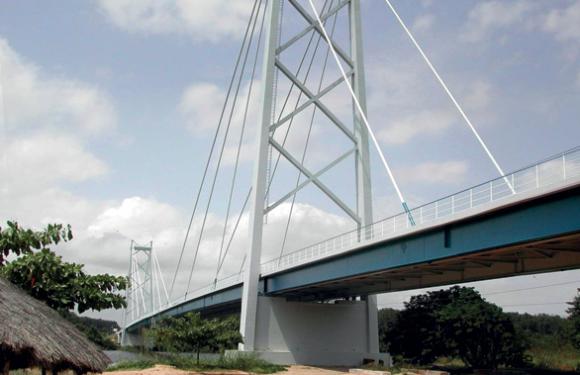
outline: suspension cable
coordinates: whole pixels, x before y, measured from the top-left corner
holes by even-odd
[[[412,221],[411,213],[405,200],[400,190],[393,173],[386,160],[373,131],[353,89],[351,84],[348,79],[345,71],[333,46],[329,36],[312,0],[308,0],[320,27],[326,41],[347,86],[362,120],[365,125],[378,153],[390,179],[395,189],[401,203],[405,211],[409,215],[409,219]]]
[[[468,117],[446,84],[441,77],[438,72],[412,34],[389,0],[385,0],[386,3],[403,29],[418,51],[450,99],[469,127],[499,173],[504,179],[513,194],[515,194],[515,190],[497,161]]]
[[[236,87],[229,117],[224,134],[223,140],[213,178],[209,196],[204,215],[200,232],[196,246],[192,266],[191,268],[186,291],[186,296],[189,289],[198,256],[199,250],[202,240],[207,219],[213,196],[215,190],[215,186],[219,172],[227,139],[231,126],[233,115],[242,81],[250,50],[256,25],[257,25],[258,21],[259,7],[256,15],[255,20],[252,26],[251,36],[245,53],[239,78]]]
[[[295,189],[293,196],[289,213],[284,232],[284,234],[278,261],[278,265],[280,263],[285,247],[289,230],[289,228],[298,191],[296,190],[299,186],[302,175],[302,171],[298,169],[298,175],[296,180]],[[305,144],[301,158],[301,164],[304,164],[309,144],[315,117],[317,110],[317,106],[314,104],[310,121]],[[317,91],[320,92],[323,84],[330,53],[330,51],[327,47],[322,70],[318,85]],[[334,17],[331,32],[331,37],[334,36],[338,14],[335,14]],[[329,7],[331,8],[335,0],[332,0]]]
[[[252,71],[250,77],[250,81],[245,106],[243,117],[242,126],[238,143],[235,161],[234,171],[231,182],[225,221],[221,241],[215,278],[217,279],[223,252],[225,239],[231,206],[239,162],[240,155],[243,142],[251,98],[254,80],[259,56],[260,48],[263,32],[263,28],[265,21],[265,12],[261,22],[260,29],[256,45],[256,49]]]
[[[156,253],[153,253],[154,257],[155,266],[156,266],[164,293],[166,300],[166,304],[170,304],[170,300],[169,296],[161,269],[159,261],[156,255]]]
[[[219,266],[216,275],[216,279],[225,261],[226,257],[228,253],[234,237],[236,233],[237,229],[242,217],[251,194],[252,188],[250,188],[247,194],[244,202],[237,219],[229,240],[224,253],[223,258],[220,265]]]
[[[194,205],[180,253],[178,262],[172,281],[170,289],[170,294],[172,296],[177,276],[180,267],[187,242],[192,226],[195,215],[204,185],[219,133],[221,129],[222,122],[225,114],[231,91],[234,82],[247,40],[249,31],[259,2],[261,4],[262,0],[255,0],[250,17],[245,32],[242,44],[238,53],[233,73],[228,88],[226,95],[226,98],[222,107],[216,130],[212,142],[209,154],[205,166],[202,180],[195,199]]]
[[[304,55],[302,57],[297,70],[297,77],[301,71],[315,36],[316,34],[313,30],[307,44]],[[317,53],[322,36],[318,34],[318,38],[310,61],[303,82],[305,84],[309,76],[315,57]],[[288,103],[293,90],[296,84],[292,82],[291,86],[287,95],[286,96],[278,117],[278,121],[280,121],[284,113],[284,111]],[[279,163],[280,155],[278,155],[270,176],[269,179],[266,191],[270,191],[271,184]],[[291,118],[283,140],[282,145],[286,143],[289,132],[294,119],[295,118]],[[219,268],[221,270],[230,244],[233,238],[233,232],[223,258],[222,263]],[[294,107],[294,111],[298,107],[301,97],[304,94],[300,91],[299,95]],[[241,264],[240,271],[242,270],[246,260],[247,255],[245,254]],[[325,0],[322,8],[325,9],[329,0]],[[275,129],[274,133],[278,130],[279,129]],[[241,217],[241,212],[238,221]],[[331,0],[332,3],[335,0]],[[330,11],[331,6],[329,8]]]

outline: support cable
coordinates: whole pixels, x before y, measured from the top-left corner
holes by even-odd
[[[157,293],[158,303],[157,308],[160,308],[162,305],[160,281],[160,275],[159,275],[155,265],[154,259],[152,259],[153,263],[153,268],[152,277],[154,286],[154,290],[155,288]],[[155,303],[153,303],[153,311],[155,311]]]
[[[507,178],[504,172],[470,120],[446,84],[441,77],[438,72],[412,34],[389,0],[385,0],[386,3],[407,35],[410,39],[430,69],[448,96],[467,124],[499,173],[504,179],[504,180],[514,195],[515,193],[515,189]]]
[[[170,302],[169,294],[168,293],[164,279],[161,269],[159,261],[157,257],[154,252],[154,261],[160,278],[166,300],[166,304],[169,304]]]
[[[141,278],[139,272],[139,266],[137,265],[135,265],[136,269],[136,278],[138,285],[138,289],[141,295],[142,302],[143,308],[143,310],[144,314],[147,310],[146,307],[144,294],[143,289],[143,283],[141,282]]]
[[[216,279],[225,261],[226,257],[228,253],[234,237],[236,233],[237,229],[242,217],[248,202],[251,194],[252,188],[250,188],[248,192],[244,202],[237,219],[229,240],[224,253],[223,258],[220,265],[219,266],[216,275]]]
[[[188,293],[197,259],[204,232],[206,222],[215,189],[215,186],[219,172],[227,139],[231,125],[234,111],[242,81],[250,50],[253,39],[255,28],[258,22],[258,18],[259,8],[252,26],[251,36],[249,40],[247,48],[246,48],[241,70],[234,95],[228,122],[225,129],[223,140],[220,151],[212,182],[209,196],[204,215],[200,232],[196,246],[194,256],[193,263],[191,268],[185,295]]]
[[[297,191],[302,175],[302,171],[298,169],[298,175],[296,180],[295,189],[293,196],[289,213],[285,228],[283,239],[280,252],[278,259],[278,265],[279,265],[286,245],[289,228],[297,195],[298,191]],[[314,105],[310,121],[305,144],[301,158],[301,164],[304,164],[309,144],[315,117],[317,110],[317,106]],[[317,91],[320,92],[322,88],[330,54],[330,50],[327,49],[325,56],[322,70],[318,85]],[[337,13],[334,16],[331,32],[331,38],[334,34],[337,20]],[[332,0],[329,7],[332,7],[334,0]]]
[[[192,225],[204,185],[209,167],[213,154],[222,123],[224,117],[235,78],[237,74],[240,61],[246,44],[250,29],[257,7],[258,3],[262,4],[262,0],[255,0],[249,20],[245,32],[242,44],[239,50],[231,80],[226,94],[226,98],[223,105],[218,122],[218,125],[214,134],[209,154],[205,166],[202,180],[195,199],[194,205],[180,253],[178,263],[172,281],[170,289],[170,294],[172,295],[177,277],[187,242]]]
[[[222,262],[222,256],[227,229],[233,195],[237,174],[240,155],[244,137],[251,98],[253,86],[258,60],[259,59],[260,45],[263,33],[263,28],[265,21],[265,12],[261,22],[258,38],[256,45],[256,50],[254,58],[254,62],[250,78],[250,80],[243,117],[242,126],[238,143],[235,161],[234,171],[231,182],[225,221],[221,241],[217,267],[214,281],[216,281],[220,269],[220,265]]]
[[[366,127],[383,164],[392,183],[395,189],[400,201],[412,224],[414,224],[414,222],[407,204],[400,190],[393,173],[387,162],[378,142],[358,99],[355,94],[351,84],[348,79],[345,71],[333,46],[330,38],[312,0],[308,0],[329,47],[347,86],[362,120]]]

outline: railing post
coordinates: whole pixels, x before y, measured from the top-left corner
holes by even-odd
[[[454,194],[451,198],[451,210],[452,216],[455,212],[455,208],[454,207],[455,201],[454,197],[455,198]]]
[[[563,176],[564,181],[567,177],[566,172],[566,155],[564,155],[566,154],[562,155],[562,159],[563,175]]]
[[[515,179],[515,175],[513,172],[511,175],[511,183],[514,195],[515,194],[518,192],[516,192]]]

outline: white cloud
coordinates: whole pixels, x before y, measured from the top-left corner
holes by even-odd
[[[189,86],[182,95],[180,102],[179,108],[182,114],[186,117],[188,130],[195,134],[205,133],[216,128],[219,117],[219,111],[222,107],[225,99],[225,94],[217,85],[208,83],[201,83]]]
[[[207,83],[190,84],[184,91],[179,104],[179,110],[185,118],[187,129],[194,135],[198,137],[212,137],[218,123],[225,98],[225,92],[215,84]],[[249,83],[240,90],[236,99],[236,105],[232,116],[230,129],[228,135],[228,141],[224,150],[223,165],[233,165],[236,158],[239,139],[245,113],[245,106],[248,99],[249,89]],[[259,93],[259,82],[254,82],[250,99],[246,121],[246,126],[240,156],[240,162],[250,161],[253,156],[253,149],[257,120]],[[233,100],[231,97],[222,121],[222,127],[224,130],[229,120],[231,106]],[[223,129],[220,133],[220,137],[225,134]]]
[[[418,32],[423,32],[428,31],[432,28],[435,18],[433,14],[426,14],[418,16],[415,20],[412,27],[413,31]]]
[[[468,163],[465,161],[445,161],[443,162],[426,162],[399,170],[397,174],[403,181],[411,183],[427,183],[431,184],[435,183],[444,184],[451,184],[463,181],[468,170]]]
[[[440,134],[451,126],[457,118],[452,112],[443,110],[424,110],[409,115],[405,117],[394,120],[390,122],[388,127],[378,132],[377,136],[382,141],[389,144],[402,144],[406,143],[416,136],[431,135]]]
[[[154,239],[158,241],[162,238],[167,237],[164,233],[165,228],[179,227],[183,225],[183,221],[178,211],[172,206],[150,199],[146,199],[139,197],[131,197],[123,200],[119,206],[108,208],[101,213],[88,228],[89,234],[94,237],[101,237],[105,234],[118,232],[137,241],[143,242]]]
[[[65,78],[51,78],[37,66],[17,54],[11,47],[6,40],[0,38],[0,71],[3,87],[4,105],[6,126],[9,130],[25,126],[32,127],[45,127],[64,128],[83,131],[84,133],[93,134],[114,128],[117,122],[115,110],[108,96],[97,88],[82,82]]]
[[[491,102],[493,94],[493,88],[491,84],[487,82],[481,81],[476,81],[466,90],[465,90],[463,102],[465,107],[470,110],[470,112],[483,110],[489,106]]]
[[[193,40],[214,42],[224,39],[239,39],[243,34],[251,9],[251,3],[246,1],[214,0],[210,1],[202,0],[99,0],[98,4],[100,8],[115,26],[130,32],[146,34],[180,34],[190,36]]]
[[[534,7],[531,2],[522,0],[510,1],[499,1],[496,0],[492,1],[480,2],[469,12],[464,33],[462,35],[462,39],[469,42],[478,42],[486,38],[493,33],[499,30],[524,22],[528,14]]]
[[[562,9],[555,9],[549,12],[545,18],[542,26],[543,30],[553,34],[557,40],[563,41],[572,40],[580,41],[580,2],[576,1],[571,3],[569,7]]]

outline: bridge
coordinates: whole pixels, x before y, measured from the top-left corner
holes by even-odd
[[[256,43],[252,82],[258,59],[258,51],[263,52],[261,101],[254,175],[242,212],[250,202],[250,242],[240,272],[211,282],[201,288],[188,291],[170,302],[159,266],[151,247],[132,246],[130,273],[132,285],[128,295],[129,307],[123,332],[123,345],[142,344],[142,330],[163,318],[197,311],[206,316],[241,313],[242,351],[255,352],[274,362],[320,364],[355,364],[365,358],[389,359],[387,355],[379,353],[377,319],[376,294],[519,275],[580,268],[580,148],[573,149],[511,173],[505,173],[457,101],[389,1],[386,4],[427,63],[498,172],[498,178],[418,207],[409,208],[366,117],[360,7],[359,0],[326,1],[319,12],[311,0],[309,9],[296,0],[286,1],[306,23],[306,27],[283,43],[280,37],[284,0],[256,0],[232,79],[237,78],[239,61],[245,66],[254,36]],[[266,214],[291,198],[293,204],[298,191],[308,184],[315,185],[356,223],[356,229],[266,261],[261,260],[263,228]],[[308,138],[301,158],[294,156],[275,132],[286,124],[289,130],[295,117],[309,107],[323,114],[354,146],[317,172],[312,172],[305,163]],[[372,222],[369,140],[373,144],[400,200],[401,214]],[[354,210],[319,178],[348,157],[353,158],[357,205]],[[317,38],[327,46],[317,91],[307,86],[308,77],[298,78],[312,41]],[[269,204],[270,185],[280,158],[284,158],[299,171],[297,183],[276,202]],[[341,84],[347,87],[353,103],[351,128],[321,101],[322,97]],[[293,109],[276,112],[277,73],[285,76],[300,95]],[[283,53],[308,35],[312,35],[298,68],[293,71],[282,61]],[[345,52],[333,38],[337,16],[342,11],[348,15],[350,53]],[[241,213],[228,240],[222,239],[216,276],[220,271],[241,218]],[[323,87],[324,75],[330,55],[341,73],[338,79]],[[222,158],[222,146],[211,187],[210,201]],[[228,219],[236,176],[234,172],[227,208]],[[214,141],[215,145],[229,99],[224,106]],[[214,148],[213,144],[202,181],[203,188]],[[202,190],[200,186],[192,216],[193,222]],[[278,158],[272,170],[271,154],[277,152]],[[201,227],[202,234],[210,204],[208,203]],[[145,261],[139,263],[137,253],[146,253]],[[200,234],[195,252],[194,267],[201,240]],[[226,122],[224,146],[230,124]],[[262,50],[262,26],[266,28]],[[330,22],[333,28],[330,34],[326,28]],[[240,146],[246,119],[244,114]],[[244,110],[247,115],[249,99]]]

